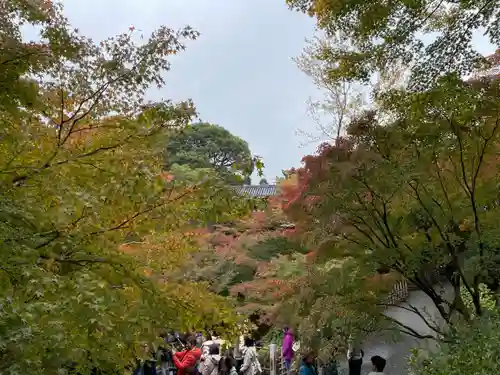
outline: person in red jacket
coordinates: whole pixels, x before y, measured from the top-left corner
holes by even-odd
[[[177,375],[183,375],[188,373],[191,369],[195,368],[197,364],[201,357],[201,350],[196,347],[196,340],[195,336],[190,336],[187,340],[187,345],[186,350],[180,352],[176,352],[173,356],[173,361],[175,365],[178,370]]]

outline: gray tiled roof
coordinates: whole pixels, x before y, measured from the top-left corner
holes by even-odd
[[[252,197],[265,197],[274,196],[278,194],[278,190],[276,185],[242,185],[240,186],[231,186],[237,194],[242,195],[246,195]]]

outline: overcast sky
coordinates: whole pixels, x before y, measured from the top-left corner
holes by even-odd
[[[65,12],[71,23],[84,34],[98,40],[123,32],[131,25],[147,34],[162,24],[175,28],[190,25],[202,33],[199,39],[189,43],[186,50],[173,60],[172,70],[166,75],[167,86],[155,94],[151,99],[170,98],[176,100],[193,99],[202,120],[223,126],[249,143],[252,153],[262,156],[266,165],[265,174],[270,182],[285,169],[299,165],[301,157],[315,150],[313,145],[305,149],[298,147],[302,140],[296,134],[297,128],[315,130],[306,113],[306,101],[316,90],[308,78],[295,65],[291,58],[300,54],[305,44],[305,38],[314,35],[314,21],[306,16],[288,9],[284,0],[113,0],[64,0]]]
[[[71,23],[84,34],[98,41],[125,31],[132,25],[148,34],[162,24],[175,28],[189,25],[201,32],[201,37],[196,41],[188,43],[187,50],[173,60],[172,70],[166,75],[167,85],[162,90],[153,93],[150,99],[169,98],[176,100],[193,99],[202,120],[221,125],[248,142],[253,153],[263,157],[266,167],[265,174],[270,182],[285,169],[299,165],[302,155],[314,152],[314,145],[299,149],[299,144],[305,140],[296,135],[297,128],[314,133],[315,127],[306,112],[306,102],[309,97],[317,95],[317,91],[308,78],[293,63],[292,58],[300,54],[305,44],[305,40],[314,34],[314,20],[302,14],[290,11],[285,4],[285,0],[70,0],[64,0],[65,12]],[[479,50],[484,53],[490,53],[495,49],[482,38],[476,38]]]

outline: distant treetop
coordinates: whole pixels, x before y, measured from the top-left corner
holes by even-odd
[[[218,172],[229,184],[240,183],[247,180],[254,170],[255,166],[255,158],[253,158],[247,142],[240,138],[232,134],[226,129],[218,125],[206,123],[198,123],[187,127],[168,139],[165,155],[165,165],[168,170],[173,164],[188,165],[192,168],[211,168]]]

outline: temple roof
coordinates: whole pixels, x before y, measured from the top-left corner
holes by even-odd
[[[260,197],[264,198],[265,197],[274,196],[278,195],[278,190],[276,185],[242,185],[238,186],[231,186],[232,190],[233,188],[237,194],[242,195],[246,195],[252,197],[260,198]]]

